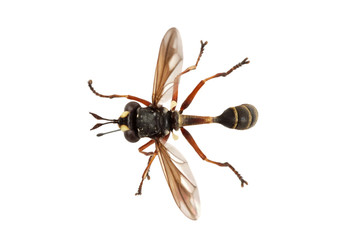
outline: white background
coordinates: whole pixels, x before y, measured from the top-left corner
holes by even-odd
[[[360,61],[359,12],[355,1],[199,1],[184,1],[45,1],[2,1],[0,5],[0,102],[1,106],[0,199],[0,239],[356,239],[360,239],[359,154],[359,65]],[[117,126],[105,126],[94,132],[88,131],[97,121],[88,114],[90,110],[104,117],[118,118],[128,100],[99,98],[88,91],[87,82],[91,78],[97,91],[106,94],[130,94],[150,100],[153,77],[160,42],[165,32],[175,25],[182,35],[184,51],[184,68],[195,63],[201,40],[209,41],[197,70],[184,75],[180,88],[180,101],[184,99],[201,79],[226,70],[247,56],[252,63],[237,70],[227,77],[212,80],[203,87],[186,113],[202,115],[217,115],[229,107],[251,102],[259,111],[258,125],[247,131],[235,131],[216,125],[187,127],[210,160],[231,162],[250,184],[243,189],[232,171],[202,161],[181,136],[176,145],[187,158],[200,190],[202,213],[198,221],[190,221],[179,211],[172,198],[158,161],[151,166],[151,181],[145,181],[142,196],[134,196],[147,161],[136,149],[147,140],[132,144],[127,142],[121,132],[99,138],[95,136],[97,132],[112,130]]]

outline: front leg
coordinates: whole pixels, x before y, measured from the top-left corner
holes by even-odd
[[[131,95],[119,95],[115,94],[111,95],[104,95],[99,93],[93,88],[92,83],[93,83],[92,80],[89,80],[88,83],[88,85],[91,91],[96,95],[100,97],[107,98],[111,98],[109,99],[116,98],[126,98],[132,100],[137,101],[147,106],[149,106],[152,104],[148,101]]]

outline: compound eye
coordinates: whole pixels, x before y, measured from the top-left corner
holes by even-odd
[[[130,130],[126,131],[125,130],[124,135],[125,137],[128,141],[133,143],[139,141],[140,138],[138,137],[134,131]]]
[[[139,106],[140,108],[140,104],[136,102],[130,102],[125,106],[124,110],[130,112],[133,110],[138,108]]]

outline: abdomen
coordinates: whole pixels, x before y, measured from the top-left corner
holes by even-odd
[[[179,118],[179,122],[178,126],[180,127],[193,125],[215,123],[219,123],[226,127],[239,130],[243,130],[248,129],[252,127],[256,124],[258,117],[258,113],[255,107],[249,104],[244,104],[235,107],[231,107],[225,110],[220,116],[214,117],[204,116],[200,116],[184,115],[180,114]]]
[[[253,106],[249,104],[244,104],[235,107],[231,107],[227,109],[219,116],[214,118],[214,122],[219,123],[226,127],[235,129],[242,130],[248,129],[252,127],[256,124],[258,118],[258,114],[257,109]]]

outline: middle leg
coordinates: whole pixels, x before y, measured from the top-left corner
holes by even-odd
[[[156,140],[152,139],[151,140],[142,146],[138,149],[140,153],[144,154],[146,156],[150,156],[148,163],[149,166],[149,164],[151,165],[150,161],[152,161],[151,158],[152,160],[151,156],[152,156],[156,153],[154,152],[145,152],[144,150],[156,142],[154,141]],[[146,177],[149,181],[150,179],[150,174],[149,176],[150,166],[147,167],[149,167],[147,171],[147,175]],[[169,134],[162,138],[166,142],[170,135],[171,134]],[[142,186],[142,183],[141,184]]]
[[[148,175],[148,173],[150,169],[150,167],[153,161],[157,155],[157,154],[155,151],[154,154],[151,155],[149,159],[148,164],[146,168],[143,173],[142,178],[142,179],[138,188],[138,190],[136,194],[134,195],[141,195],[142,191],[142,188],[143,182]]]
[[[150,156],[154,154],[154,152],[144,152],[144,150],[153,144],[154,144],[155,140],[151,139],[150,141],[142,146],[138,149],[140,153],[144,154],[146,156]],[[149,174],[150,168],[147,173],[146,179],[147,178],[149,180],[150,180],[150,176]],[[150,162],[150,159],[149,160]],[[149,165],[149,162],[148,163]]]
[[[172,96],[171,110],[175,110],[176,104],[177,104],[178,94],[178,88],[179,84],[180,76],[192,70],[194,70],[196,69],[200,59],[204,51],[205,44],[206,46],[208,42],[206,40],[205,42],[201,41],[200,40],[201,46],[200,52],[197,59],[196,64],[189,67],[179,74],[176,78],[174,83],[173,98]]]
[[[144,150],[150,146],[155,143],[155,140],[151,139],[151,140],[142,146],[138,149],[140,153],[144,154],[145,156],[149,156],[153,154],[155,152],[144,152]]]
[[[242,65],[250,63],[250,61],[248,61],[248,58],[246,58],[241,62],[239,63],[234,66],[229,70],[226,72],[218,73],[210,77],[200,81],[198,85],[195,88],[189,95],[185,100],[181,106],[179,113],[181,113],[190,105],[197,93],[200,89],[208,80],[219,77],[225,77],[235,70],[236,69],[242,66]]]

